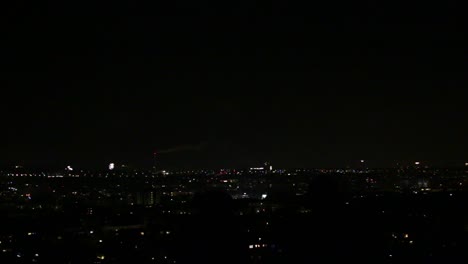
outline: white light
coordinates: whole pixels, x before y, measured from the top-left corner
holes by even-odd
[[[262,194],[261,198],[264,199],[268,198],[267,197],[267,194]]]
[[[359,162],[363,163],[366,161],[362,160]]]
[[[104,241],[100,240],[99,239],[99,243],[102,243]]]
[[[35,256],[36,257],[38,257],[40,255],[36,253]]]
[[[113,170],[115,168],[115,164],[114,163],[110,163],[109,166],[109,170]]]
[[[253,245],[249,245],[249,249],[253,249],[255,247]]]
[[[415,162],[415,165],[420,165],[420,162]]]
[[[95,232],[93,231],[89,231],[90,234],[93,234]]]

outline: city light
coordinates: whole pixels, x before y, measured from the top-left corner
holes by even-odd
[[[390,207],[384,203],[365,205],[366,201],[370,201],[377,197],[384,199],[393,199],[402,193],[407,197],[426,196],[432,202],[442,197],[441,203],[461,201],[462,195],[458,193],[467,189],[465,176],[466,168],[462,166],[446,169],[425,167],[426,161],[413,161],[397,168],[377,169],[366,169],[365,175],[355,168],[335,169],[279,169],[266,173],[268,166],[262,171],[256,171],[226,168],[222,170],[226,174],[218,174],[219,170],[192,171],[171,169],[171,177],[163,177],[165,171],[162,167],[157,175],[153,170],[121,170],[119,163],[113,163],[115,171],[102,170],[90,171],[77,170],[60,176],[64,178],[79,176],[68,181],[60,179],[57,172],[27,172],[17,175],[30,175],[37,178],[19,179],[10,170],[3,173],[5,181],[2,195],[18,200],[17,211],[22,214],[43,215],[45,205],[31,202],[41,198],[38,191],[48,192],[55,197],[64,197],[57,201],[51,199],[47,207],[60,212],[69,204],[60,202],[69,200],[80,206],[81,210],[70,210],[81,221],[70,224],[75,226],[69,231],[59,230],[52,238],[61,244],[74,243],[78,238],[93,246],[94,251],[91,256],[96,264],[120,259],[118,252],[110,250],[122,243],[132,250],[145,248],[155,239],[180,242],[180,223],[192,220],[185,215],[208,213],[192,206],[192,199],[212,188],[216,190],[212,198],[198,201],[209,203],[218,198],[219,193],[245,205],[236,209],[235,214],[247,222],[244,249],[253,255],[275,254],[290,245],[286,241],[284,246],[276,243],[278,232],[290,227],[275,221],[275,215],[282,215],[277,209],[287,205],[276,197],[277,192],[288,192],[297,198],[288,202],[291,206],[290,217],[299,217],[303,214],[312,214],[316,209],[320,214],[320,207],[304,207],[301,199],[308,199],[311,184],[316,189],[324,188],[319,194],[327,193],[329,186],[320,182],[313,182],[315,178],[339,175],[344,180],[353,182],[353,191],[337,200],[341,206],[337,206],[334,211],[344,210],[351,213],[361,206],[379,218],[383,214],[392,215],[400,225],[409,214],[405,210]],[[22,250],[11,242],[29,244],[32,240],[47,241],[47,233],[39,227],[30,228],[26,227],[14,237],[0,237],[0,255],[3,249],[15,259],[16,254],[38,260],[46,254],[34,248]],[[397,246],[407,249],[418,245],[419,230],[409,227],[401,231],[401,226],[390,223],[390,228],[375,229],[390,243],[396,245],[387,251],[378,253],[385,258],[392,254],[394,258],[400,255],[400,250]],[[445,213],[450,211],[450,206],[439,211],[433,211],[430,206],[424,206],[429,200],[417,199],[416,204],[420,209],[409,215],[418,220],[429,221],[445,217]],[[145,220],[156,216],[163,220],[150,234],[145,227]],[[107,211],[111,213],[106,216],[107,221],[105,225],[96,224],[96,214],[102,215]],[[147,261],[154,257],[152,252],[140,251]],[[313,227],[295,221],[303,231]],[[170,221],[174,215],[180,215],[180,222]],[[175,263],[177,256],[168,255],[171,264]],[[359,165],[367,164],[367,160],[354,160]],[[164,261],[164,253],[154,259]],[[248,219],[257,218],[256,214],[262,217],[254,222]],[[217,208],[203,208],[203,210],[217,210]],[[50,188],[42,190],[42,184]],[[433,221],[438,228],[444,227]],[[153,175],[157,180],[147,179]],[[288,173],[298,177],[287,177]],[[391,175],[391,181],[384,180]],[[386,196],[385,190],[392,194]],[[208,228],[202,232],[211,232]]]
[[[111,170],[114,170],[115,166],[115,164],[114,163],[110,163],[108,167],[110,171]]]

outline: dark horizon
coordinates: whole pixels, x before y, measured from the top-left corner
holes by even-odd
[[[185,146],[195,146],[163,157],[169,166],[240,167],[268,160],[282,167],[345,167],[360,159],[375,160],[374,166],[391,167],[397,161],[413,162],[419,160],[443,166],[468,162],[468,116],[466,80],[466,51],[461,21],[464,14],[452,1],[437,4],[401,1],[373,3],[342,3],[339,9],[335,3],[295,4],[291,3],[239,1],[236,5],[204,2],[190,3],[177,2],[105,3],[65,3],[52,1],[49,5],[12,3],[5,10],[7,29],[3,48],[0,108],[2,124],[0,140],[0,166],[20,163],[55,167],[71,164],[93,167],[113,161],[122,161],[150,167],[153,152]]]

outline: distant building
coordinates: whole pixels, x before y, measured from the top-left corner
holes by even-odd
[[[263,167],[255,167],[249,168],[250,172],[256,172],[271,173],[273,171],[273,167],[272,166],[269,162],[265,162]]]
[[[138,205],[154,205],[160,201],[160,197],[155,194],[155,192],[151,191],[146,191],[142,192],[138,192],[134,194],[134,200],[133,202]]]

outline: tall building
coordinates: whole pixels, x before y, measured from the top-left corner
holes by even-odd
[[[156,195],[154,191],[140,191],[142,192],[138,192],[134,193],[133,199],[131,201],[138,205],[154,205],[160,201],[160,197],[157,195]]]

